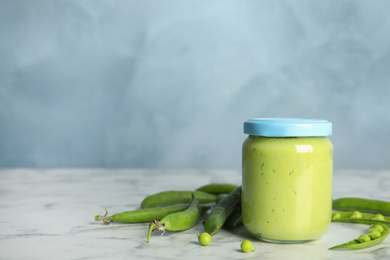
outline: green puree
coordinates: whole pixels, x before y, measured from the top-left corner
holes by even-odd
[[[258,239],[277,242],[296,243],[317,239],[325,233],[331,221],[332,203],[333,145],[327,137],[274,138],[250,135],[243,144],[243,154],[242,205],[242,214],[243,222],[247,230]]]

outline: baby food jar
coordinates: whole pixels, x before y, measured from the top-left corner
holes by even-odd
[[[242,219],[245,227],[255,237],[264,241],[279,243],[301,243],[317,239],[327,231],[331,220],[332,203],[333,145],[328,138],[332,133],[332,124],[325,120],[310,119],[268,118],[255,118],[245,121],[244,126],[244,132],[250,136],[243,143],[242,166]]]

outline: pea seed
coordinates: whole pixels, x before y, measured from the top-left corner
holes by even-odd
[[[369,235],[371,239],[376,239],[380,237],[381,237],[381,232],[375,229],[371,230],[368,234]]]
[[[209,233],[205,232],[203,233],[202,234],[198,236],[198,240],[199,242],[202,246],[206,246],[210,244],[211,240],[211,237]]]
[[[384,221],[385,219],[383,215],[381,214],[376,214],[374,218],[371,219],[376,220]]]
[[[360,243],[362,243],[367,242],[371,240],[371,237],[369,235],[365,234],[361,235],[358,239]]]
[[[252,242],[248,240],[244,240],[241,244],[241,248],[242,252],[247,253],[254,251],[256,251],[256,250],[253,246]]]
[[[376,225],[371,228],[377,230],[382,233],[384,230],[383,226],[379,225]]]
[[[358,211],[354,211],[350,218],[360,218],[358,219],[362,218],[362,213]]]
[[[333,213],[332,218],[333,220],[341,218],[341,214],[339,213]]]

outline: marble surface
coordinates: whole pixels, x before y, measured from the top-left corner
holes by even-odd
[[[148,224],[119,224],[113,223],[107,226],[93,220],[94,216],[104,214],[104,207],[112,214],[139,208],[140,203],[144,197],[156,192],[173,189],[194,189],[205,184],[220,182],[240,184],[241,178],[239,171],[173,170],[175,171],[159,170],[124,169],[122,170],[80,169],[33,170],[27,169],[1,169],[0,174],[0,259],[178,259],[317,259],[390,259],[390,239],[374,247],[356,251],[328,251],[329,247],[351,240],[367,230],[364,225],[336,223],[332,223],[328,232],[318,241],[296,245],[281,245],[254,241],[242,226],[233,231],[222,230],[214,236],[211,244],[206,247],[199,246],[196,236],[204,230],[200,223],[192,229],[181,232],[168,232],[162,237],[157,234],[152,234],[151,243],[146,242]],[[349,196],[359,196],[379,199],[390,200],[390,171],[336,171],[334,175],[334,198]],[[251,239],[258,251],[248,254],[239,252],[240,243],[245,239]]]

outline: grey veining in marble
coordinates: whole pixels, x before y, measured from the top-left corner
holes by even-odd
[[[107,226],[93,220],[93,216],[104,214],[104,207],[112,214],[139,208],[139,204],[145,196],[164,190],[177,189],[194,189],[202,185],[215,182],[240,183],[241,177],[238,171],[223,171],[177,170],[173,171],[143,170],[102,170],[98,169],[78,170],[59,169],[55,170],[28,170],[18,169],[12,170],[2,169],[0,175],[0,259],[153,259],[297,259],[301,260],[310,259],[390,259],[390,239],[374,247],[358,251],[328,251],[329,247],[348,241],[358,236],[367,229],[364,225],[332,223],[328,232],[320,239],[311,243],[295,245],[281,245],[254,241],[243,227],[232,230],[222,230],[214,236],[211,244],[205,248],[197,243],[197,235],[204,231],[201,222],[192,229],[181,232],[168,232],[162,237],[158,234],[153,233],[149,245],[146,241],[148,223],[124,224],[113,223]],[[334,175],[334,197],[359,196],[379,199],[390,200],[390,171],[337,171]],[[245,239],[252,239],[257,250],[255,253],[245,254],[239,251],[240,243]]]

